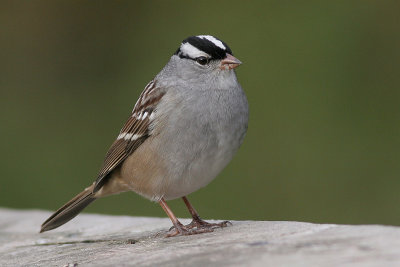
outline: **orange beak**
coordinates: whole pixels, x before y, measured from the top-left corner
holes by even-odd
[[[220,68],[220,69],[224,70],[228,70],[233,69],[239,66],[242,62],[233,56],[227,53],[227,57],[221,61]]]

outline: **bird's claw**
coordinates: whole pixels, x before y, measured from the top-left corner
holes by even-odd
[[[224,221],[219,223],[209,223],[199,218],[197,219],[193,219],[192,222],[187,225],[178,225],[178,227],[174,226],[172,226],[166,236],[167,237],[169,237],[181,235],[191,235],[212,232],[217,228],[221,228],[226,227],[232,225],[232,223],[228,221]]]

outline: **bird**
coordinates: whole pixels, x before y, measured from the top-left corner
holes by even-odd
[[[246,95],[238,81],[235,68],[243,63],[233,56],[233,52],[226,43],[212,35],[196,35],[185,38],[163,68],[145,87],[138,99],[131,114],[106,154],[103,164],[94,182],[51,215],[41,226],[40,233],[54,229],[71,220],[96,199],[115,194],[132,191],[152,201],[158,202],[171,220],[173,225],[165,237],[197,234],[214,231],[216,228],[229,226],[231,222],[209,223],[203,220],[187,198],[188,195],[207,185],[226,167],[243,142],[248,126],[249,109]],[[187,225],[182,225],[165,201],[182,198],[192,218],[192,222]]]

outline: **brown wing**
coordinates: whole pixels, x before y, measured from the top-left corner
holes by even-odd
[[[111,146],[107,153],[102,167],[95,183],[94,192],[98,191],[104,184],[112,171],[117,167],[144,142],[151,134],[150,126],[153,120],[157,105],[165,93],[166,92],[156,87],[155,81],[151,81],[145,88],[138,100],[132,112],[132,116],[127,121],[121,130],[115,142]]]

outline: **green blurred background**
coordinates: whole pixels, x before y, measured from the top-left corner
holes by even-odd
[[[0,131],[1,145],[0,206],[25,209],[35,208],[55,210],[94,180],[107,150],[127,118],[142,89],[165,64],[183,39],[190,35],[213,34],[228,43],[238,58],[245,63],[236,71],[250,103],[250,120],[248,134],[239,152],[227,168],[209,186],[189,196],[202,217],[241,220],[289,220],[337,223],[376,223],[400,225],[400,22],[398,1],[361,1],[78,1],[0,1]],[[159,206],[133,193],[126,193],[96,201],[85,211],[98,213],[167,217]],[[181,201],[170,201],[171,207],[179,217],[189,217]]]

